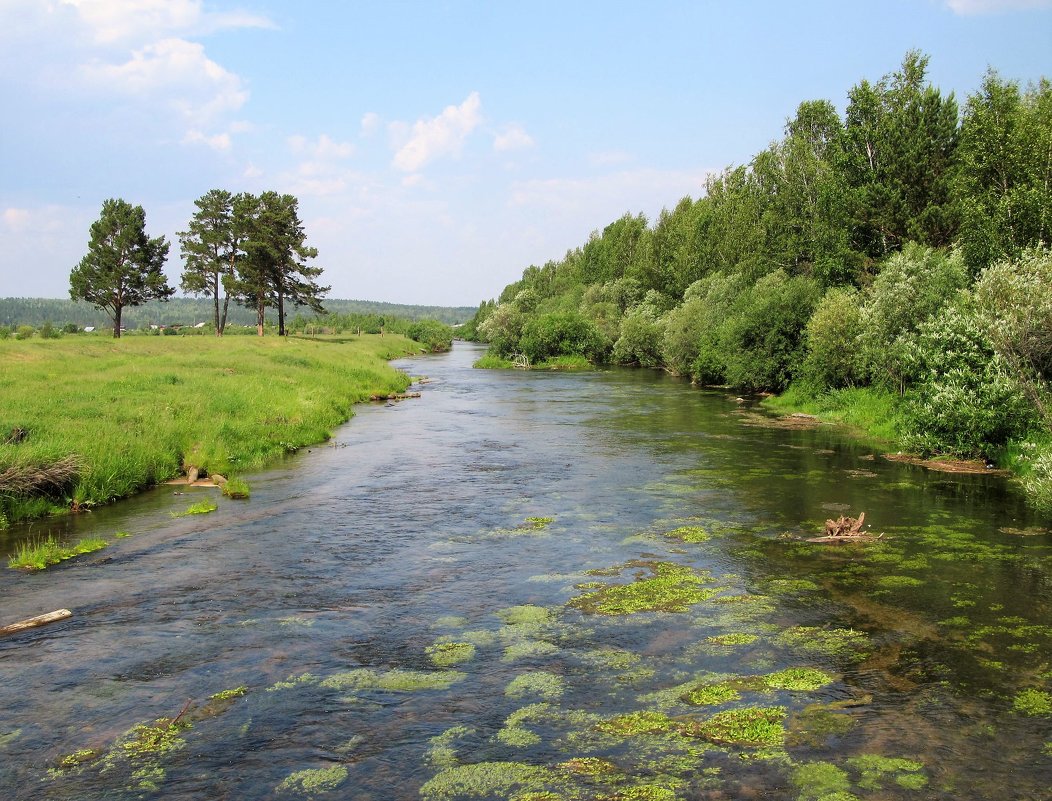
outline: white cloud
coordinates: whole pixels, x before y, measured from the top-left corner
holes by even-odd
[[[254,179],[262,176],[265,172],[259,167],[250,161],[243,170],[242,176],[247,179]]]
[[[6,227],[15,232],[19,232],[25,229],[30,219],[30,212],[26,209],[10,207],[5,209],[2,214],[3,221]]]
[[[311,142],[305,137],[301,135],[290,136],[287,141],[292,152],[296,154],[306,154],[316,160],[334,160],[345,159],[353,155],[355,148],[353,144],[348,142],[339,142],[322,133],[315,142]]]
[[[211,135],[207,135],[196,129],[190,129],[184,137],[183,142],[189,144],[203,144],[217,151],[228,151],[231,146],[231,138],[229,133],[223,133]]]
[[[494,137],[493,147],[496,152],[505,152],[533,147],[535,143],[533,139],[521,126],[515,125],[509,125],[501,132]]]
[[[481,102],[478,92],[473,92],[458,106],[448,105],[438,117],[421,119],[412,125],[408,139],[395,154],[393,165],[404,172],[414,172],[440,156],[458,156],[466,139],[481,121]],[[389,130],[399,130],[390,126]]]
[[[102,44],[128,42],[135,44],[175,34],[201,34],[227,28],[262,27],[271,28],[275,25],[265,17],[240,12],[226,13],[205,12],[202,0],[61,0],[61,5],[73,7],[95,43]]]
[[[247,101],[248,93],[238,75],[228,71],[205,55],[203,45],[182,39],[168,38],[133,51],[131,59],[122,64],[105,64],[97,61],[82,67],[82,75],[92,84],[99,88],[122,91],[127,94],[144,98],[157,97],[166,98],[168,105],[178,110],[187,120],[200,126],[210,122],[220,115],[238,110]]]
[[[977,15],[1045,8],[1052,8],[1052,0],[945,0],[945,5],[957,15]]]
[[[360,137],[369,137],[376,133],[380,128],[382,122],[380,115],[374,112],[366,112],[362,117],[360,125]]]

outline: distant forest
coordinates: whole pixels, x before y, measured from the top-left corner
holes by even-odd
[[[81,327],[93,326],[101,328],[113,325],[109,316],[86,302],[45,298],[0,298],[0,325],[11,327],[26,325],[37,327],[49,322],[56,326],[71,323]],[[191,326],[200,322],[212,323],[213,299],[206,298],[174,298],[166,302],[151,302],[141,306],[125,308],[121,324],[130,330],[153,325],[178,325]],[[464,322],[475,314],[477,308],[409,305],[357,300],[332,299],[323,301],[327,313],[346,315],[373,315],[411,320],[433,319],[451,325]],[[229,321],[234,324],[255,326],[257,311],[232,304],[229,313]],[[290,309],[292,317],[298,313],[313,317],[314,313],[308,308]]]

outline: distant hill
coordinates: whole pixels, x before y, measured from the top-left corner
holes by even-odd
[[[57,327],[71,322],[81,327],[90,326],[103,327],[112,326],[112,322],[107,315],[83,301],[43,298],[0,298],[0,326],[30,325],[37,327],[48,321]],[[145,327],[149,325],[191,325],[201,322],[210,322],[213,318],[213,300],[209,298],[174,298],[165,303],[153,302],[137,307],[124,308],[121,323],[128,329]],[[343,314],[371,314],[411,320],[435,319],[450,325],[465,322],[475,314],[476,307],[453,307],[409,305],[370,301],[333,299],[324,302],[327,312]],[[255,311],[231,303],[228,314],[228,322],[234,324],[255,325]],[[309,310],[292,308],[287,312],[290,319],[300,312],[307,316],[314,316]],[[268,318],[276,322],[276,312],[268,311]]]

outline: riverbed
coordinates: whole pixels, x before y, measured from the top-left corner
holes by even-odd
[[[1052,797],[1052,537],[1002,476],[944,474],[883,459],[881,449],[831,427],[789,428],[767,425],[754,404],[650,371],[615,370],[573,374],[472,370],[478,348],[458,342],[452,353],[395,362],[413,376],[427,375],[417,399],[364,406],[333,438],[249,479],[252,500],[232,502],[210,488],[161,487],[115,506],[14,531],[13,536],[103,537],[110,547],[34,575],[5,570],[0,578],[0,624],[63,607],[75,612],[70,620],[0,640],[0,797],[14,799],[462,799],[804,799],[1032,799]],[[807,543],[829,518],[866,512],[870,541],[836,546]],[[220,505],[212,514],[172,517],[207,496]]]

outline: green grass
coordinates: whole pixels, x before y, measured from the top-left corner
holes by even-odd
[[[175,512],[171,513],[172,517],[181,517],[202,514],[206,514],[216,510],[218,507],[216,503],[210,499],[206,499],[190,506],[182,512]]]
[[[802,412],[814,415],[825,421],[833,422],[856,429],[869,438],[889,443],[896,443],[900,440],[902,431],[902,417],[900,409],[900,399],[896,394],[871,388],[853,388],[829,391],[815,398],[797,385],[793,385],[780,395],[763,400],[763,406],[772,411],[783,414]]]
[[[20,543],[15,553],[9,557],[9,568],[36,571],[43,570],[49,566],[85,553],[90,553],[106,547],[109,543],[99,538],[85,538],[72,545],[61,544],[52,535],[44,539]]]
[[[239,478],[231,478],[222,486],[222,494],[228,498],[240,500],[248,500],[250,497],[250,488],[247,482]]]
[[[418,349],[402,336],[337,338],[215,337],[68,337],[60,339],[0,340],[0,474],[13,465],[43,469],[68,456],[76,456],[77,475],[63,490],[28,496],[0,490],[0,524],[13,524],[65,509],[99,506],[180,474],[190,464],[210,473],[235,474],[261,467],[296,449],[325,440],[336,427],[351,417],[353,404],[375,394],[405,391],[410,378],[387,365],[386,360]],[[26,435],[14,443],[8,432],[23,429]]]

